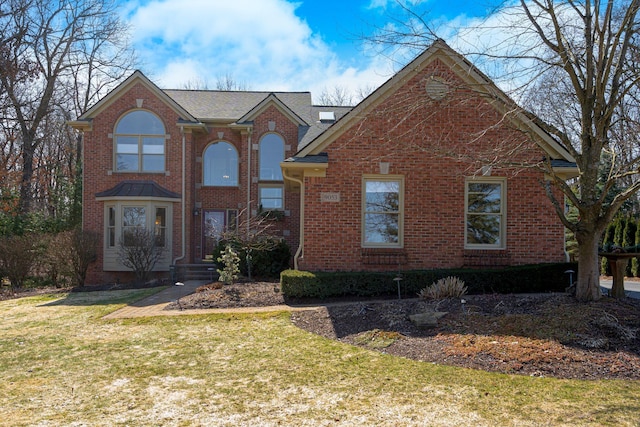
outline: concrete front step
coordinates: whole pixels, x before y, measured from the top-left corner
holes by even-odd
[[[172,282],[183,282],[189,280],[201,280],[214,281],[218,279],[219,275],[217,272],[217,265],[210,263],[199,263],[195,264],[181,264],[170,266]]]

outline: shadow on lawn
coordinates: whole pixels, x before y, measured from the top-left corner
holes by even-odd
[[[169,287],[165,284],[159,282],[143,285],[143,286],[115,284],[82,287],[72,288],[64,298],[44,304],[42,306],[62,306],[60,305],[75,306],[108,305],[129,301],[130,297],[129,293],[118,294],[112,291],[136,291],[154,289],[158,291],[156,293],[129,304],[130,306],[143,307],[170,302],[187,293],[193,292],[192,288],[173,286]]]

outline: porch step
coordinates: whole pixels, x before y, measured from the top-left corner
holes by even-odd
[[[212,263],[198,263],[194,264],[184,264],[172,265],[170,268],[172,282],[192,280],[206,280],[213,281],[218,280],[219,276],[216,270],[217,266]]]

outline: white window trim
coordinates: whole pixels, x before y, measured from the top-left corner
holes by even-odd
[[[507,237],[506,233],[507,227],[507,179],[503,177],[480,177],[476,178],[470,177],[465,180],[464,197],[464,248],[472,250],[502,250],[506,249],[506,243]],[[467,242],[467,230],[468,204],[469,199],[468,196],[470,183],[480,183],[501,184],[501,210],[500,214],[501,219],[500,226],[500,244],[475,244]]]
[[[366,248],[394,248],[399,249],[404,248],[404,221],[405,212],[404,205],[405,179],[403,175],[391,175],[369,174],[365,174],[362,179],[361,190],[361,247]],[[372,243],[366,242],[366,229],[365,225],[366,205],[366,183],[372,181],[386,181],[399,183],[399,199],[398,222],[398,243]]]
[[[166,216],[165,234],[166,238],[164,252],[154,267],[154,271],[168,271],[172,256],[173,214],[173,203],[163,200],[148,199],[114,200],[105,201],[104,210],[103,247],[104,252],[103,261],[103,271],[132,271],[120,263],[118,256],[119,245],[123,230],[123,212],[125,207],[144,207],[146,215],[146,226],[148,229],[155,230],[155,208],[164,208]],[[115,242],[114,246],[109,246],[109,208],[115,208]]]

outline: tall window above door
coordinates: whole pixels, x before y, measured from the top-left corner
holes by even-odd
[[[228,142],[220,141],[208,145],[204,152],[203,159],[203,184],[206,186],[238,186],[238,153],[235,147]]]
[[[115,143],[115,170],[121,172],[165,172],[165,146],[166,136],[164,124],[155,114],[144,110],[136,110],[128,113],[121,118],[116,125],[114,137]]]
[[[260,170],[259,177],[260,181],[282,181],[283,179],[280,164],[284,159],[285,152],[284,141],[280,135],[273,133],[269,133],[260,140],[259,149],[259,166]]]

